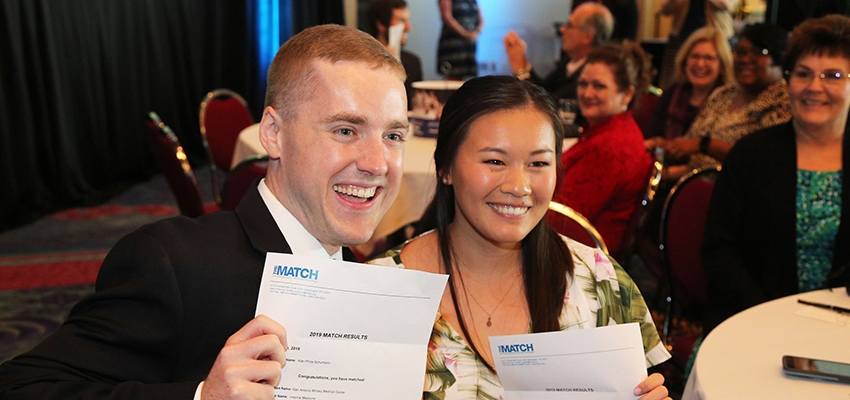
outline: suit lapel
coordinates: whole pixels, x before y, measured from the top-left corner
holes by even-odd
[[[259,193],[257,186],[260,180],[257,180],[243,197],[235,211],[242,224],[244,230],[253,247],[258,253],[263,254],[271,252],[292,254],[292,250],[283,236]]]
[[[257,188],[258,179],[240,202],[235,211],[255,251],[263,255],[269,252],[292,254],[291,248],[285,239],[261,197]],[[360,262],[349,248],[343,246],[343,261]]]
[[[344,247],[342,248],[343,254],[343,260],[348,261],[355,262],[359,262],[352,250],[351,251],[348,247]]]

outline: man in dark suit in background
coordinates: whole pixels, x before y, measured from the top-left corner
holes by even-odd
[[[5,399],[193,399],[273,398],[285,361],[286,331],[281,325],[265,316],[254,317],[266,252],[277,252],[354,261],[353,253],[342,247],[366,242],[397,194],[402,172],[403,139],[408,127],[405,106],[403,67],[383,45],[361,31],[327,24],[300,32],[281,47],[269,70],[266,104],[260,127],[260,138],[271,159],[267,177],[250,190],[234,212],[217,212],[194,219],[180,217],[167,219],[144,227],[120,240],[104,261],[97,280],[96,293],[80,301],[57,332],[29,352],[0,365],[0,398]]]
[[[563,52],[568,56],[563,58],[552,72],[544,78],[540,77],[533,69],[526,55],[526,44],[514,31],[510,31],[504,38],[505,49],[514,75],[521,79],[527,79],[541,86],[559,98],[566,99],[576,99],[577,80],[582,70],[587,55],[596,47],[609,42],[612,35],[614,24],[613,16],[605,6],[594,2],[586,2],[577,7],[571,14],[568,21],[560,28]]]
[[[639,12],[636,0],[577,0],[572,3],[572,8],[574,11],[577,7],[586,2],[596,2],[601,4],[608,8],[614,18],[614,25],[611,37],[611,41],[616,42],[626,40],[636,41],[637,37],[639,20]]]
[[[408,109],[412,109],[414,92],[411,83],[422,80],[422,70],[420,58],[416,55],[400,48],[396,50],[389,45],[389,28],[403,23],[403,29],[401,39],[401,47],[406,44],[409,32],[412,28],[410,21],[411,15],[406,2],[402,0],[372,0],[367,10],[367,16],[372,35],[400,58],[401,62],[405,69],[407,76],[405,87],[407,91]]]
[[[850,16],[850,0],[773,0],[772,2],[768,2],[768,6],[776,7],[777,13],[777,18],[776,23],[784,28],[789,32],[800,23],[807,19],[820,17],[831,14],[837,14]]]

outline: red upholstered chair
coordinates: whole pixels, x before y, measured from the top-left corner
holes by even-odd
[[[656,201],[658,188],[660,184],[664,165],[664,151],[660,148],[656,147],[650,151],[652,160],[646,178],[646,187],[642,197],[638,201],[632,214],[622,237],[618,251],[614,256],[623,268],[627,270],[632,256],[635,252],[638,240],[644,235],[648,217]]]
[[[269,158],[267,155],[259,156],[250,157],[239,164],[235,167],[224,186],[223,195],[221,206],[221,210],[234,210],[244,195],[250,188],[252,183],[259,178],[265,177],[268,169],[268,162]]]
[[[150,112],[147,119],[148,131],[148,136],[160,171],[164,174],[169,186],[177,201],[181,214],[190,217],[196,217],[204,214],[208,211],[205,208],[198,184],[185,152],[176,136],[169,127],[162,122],[156,113]],[[217,208],[212,207],[210,211]]]
[[[665,201],[661,218],[660,247],[664,255],[669,293],[662,334],[662,338],[669,347],[670,327],[674,312],[674,306],[692,305],[698,308],[706,303],[707,276],[701,258],[700,252],[702,245],[704,228],[711,195],[721,167],[695,171],[683,177],[674,185]],[[695,337],[683,337],[672,344],[674,359],[679,365],[684,365],[690,354]]]
[[[654,110],[656,104],[660,98],[662,90],[654,86],[650,87],[649,91],[641,96],[638,100],[633,111],[633,116],[638,126],[642,132],[646,132],[652,117]]]
[[[546,217],[551,226],[559,233],[581,243],[599,249],[608,255],[608,250],[601,236],[598,232],[586,218],[573,209],[565,205],[552,201],[549,203],[549,210]]]
[[[231,163],[239,133],[254,122],[246,102],[239,94],[228,89],[217,89],[210,92],[202,99],[199,110],[200,128],[204,146],[208,154],[212,176],[213,190],[217,203],[221,204],[220,179],[218,175],[218,170],[225,171],[230,171]]]

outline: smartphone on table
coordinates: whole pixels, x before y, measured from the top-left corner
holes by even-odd
[[[831,361],[786,355],[783,358],[783,372],[788,375],[825,380],[836,382],[850,383],[850,363]]]

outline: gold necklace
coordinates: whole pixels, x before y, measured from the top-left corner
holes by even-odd
[[[499,308],[506,298],[518,280],[520,274],[517,275],[514,281],[497,304],[493,310],[489,312],[479,303],[472,292],[468,290],[464,287],[464,292],[469,295],[478,307],[489,316],[486,324],[489,329],[492,325],[491,315]]]

